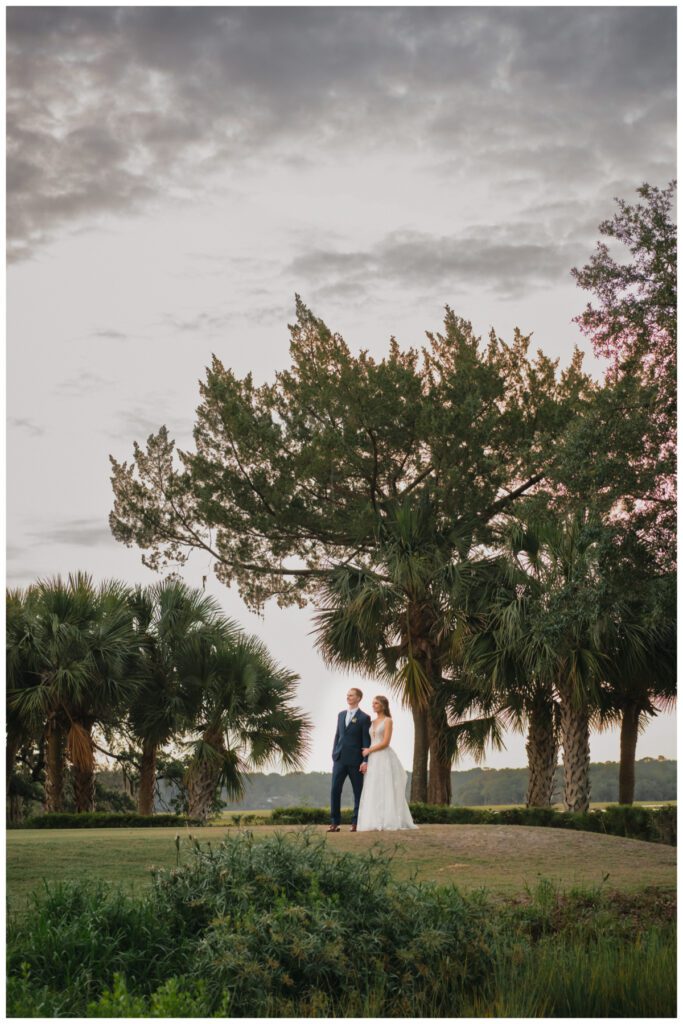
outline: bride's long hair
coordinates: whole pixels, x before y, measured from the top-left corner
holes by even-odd
[[[382,705],[382,710],[385,717],[390,718],[392,717],[390,712],[388,699],[385,696],[379,695],[374,698],[378,702]]]

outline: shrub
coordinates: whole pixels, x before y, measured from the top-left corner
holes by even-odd
[[[134,813],[110,813],[104,812],[82,813],[53,812],[31,817],[17,828],[103,828],[120,827],[124,828],[139,827],[165,827],[183,825],[191,825],[196,826],[202,824],[198,820],[175,814],[159,814],[147,816]]]
[[[11,927],[8,943],[11,1002],[28,1016],[32,991],[48,1015],[79,1015],[87,1008],[90,1015],[158,1015],[150,1010],[160,1006],[180,1016],[180,1003],[193,1007],[193,1015],[281,1016],[290,1008],[327,1008],[333,1016],[355,1007],[359,1014],[381,996],[381,1008],[390,1015],[414,1016],[437,1007],[444,1014],[491,970],[492,938],[490,915],[481,896],[464,897],[456,889],[392,881],[389,857],[378,850],[368,855],[340,854],[312,834],[275,835],[257,843],[249,832],[227,836],[215,850],[194,840],[191,860],[179,869],[155,872],[152,891],[135,900],[102,884],[61,886],[36,901],[33,915]]]
[[[330,809],[295,806],[287,808],[274,808],[271,814],[271,822],[275,824],[330,824]],[[341,818],[342,823],[349,824],[352,819],[352,809],[342,809]]]
[[[562,828],[599,832],[676,846],[676,808],[670,805],[655,809],[626,805],[613,805],[604,810],[593,810],[582,814],[558,811],[551,808],[519,807],[496,810],[414,803],[409,806],[415,824],[499,824]],[[324,824],[329,822],[329,812],[323,808],[293,807],[274,809],[271,821],[277,824]],[[352,811],[346,809],[342,814],[342,822],[350,822]]]

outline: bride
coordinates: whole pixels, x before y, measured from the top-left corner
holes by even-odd
[[[406,773],[390,744],[393,726],[387,698],[383,696],[376,696],[371,704],[376,715],[370,730],[372,745],[362,751],[363,757],[368,756],[368,766],[363,785],[357,823],[357,831],[413,829],[417,827],[413,822],[405,796]]]

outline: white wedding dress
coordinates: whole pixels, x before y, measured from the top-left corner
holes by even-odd
[[[363,785],[357,823],[357,831],[413,829],[417,827],[413,822],[405,796],[407,775],[391,745],[370,754],[368,760],[368,766]],[[379,726],[370,730],[373,743],[382,741],[386,719]]]

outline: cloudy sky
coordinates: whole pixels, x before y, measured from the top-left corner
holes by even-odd
[[[263,382],[288,362],[288,331],[296,292],[353,346],[382,356],[392,333],[404,345],[421,345],[425,330],[438,329],[446,303],[484,334],[493,326],[505,338],[518,326],[549,354],[568,362],[574,343],[587,347],[572,320],[587,303],[569,273],[587,260],[617,195],[630,199],[643,180],[663,187],[675,174],[675,7],[531,8],[164,8],[10,7],[7,27],[8,124],[8,584],[78,569],[147,583],[156,577],[107,531],[111,499],[108,456],[127,459],[134,444],[165,423],[181,447],[190,447],[198,381],[214,352],[228,365]],[[208,573],[208,588],[248,630],[263,637],[279,660],[301,674],[300,699],[316,723],[309,770],[327,770],[335,713],[343,704],[349,677],[328,671],[311,647],[309,611],[267,609],[263,619],[247,612],[237,594],[218,585],[205,556],[193,555],[183,574],[196,587]],[[651,724],[639,742],[638,756],[675,755],[673,718]],[[405,712],[397,717],[396,747],[405,765],[411,765],[412,723]],[[525,764],[523,738],[510,736],[507,752],[489,757],[492,767]],[[593,759],[618,759],[618,735],[594,736]],[[586,365],[598,376],[602,369],[589,353]]]

